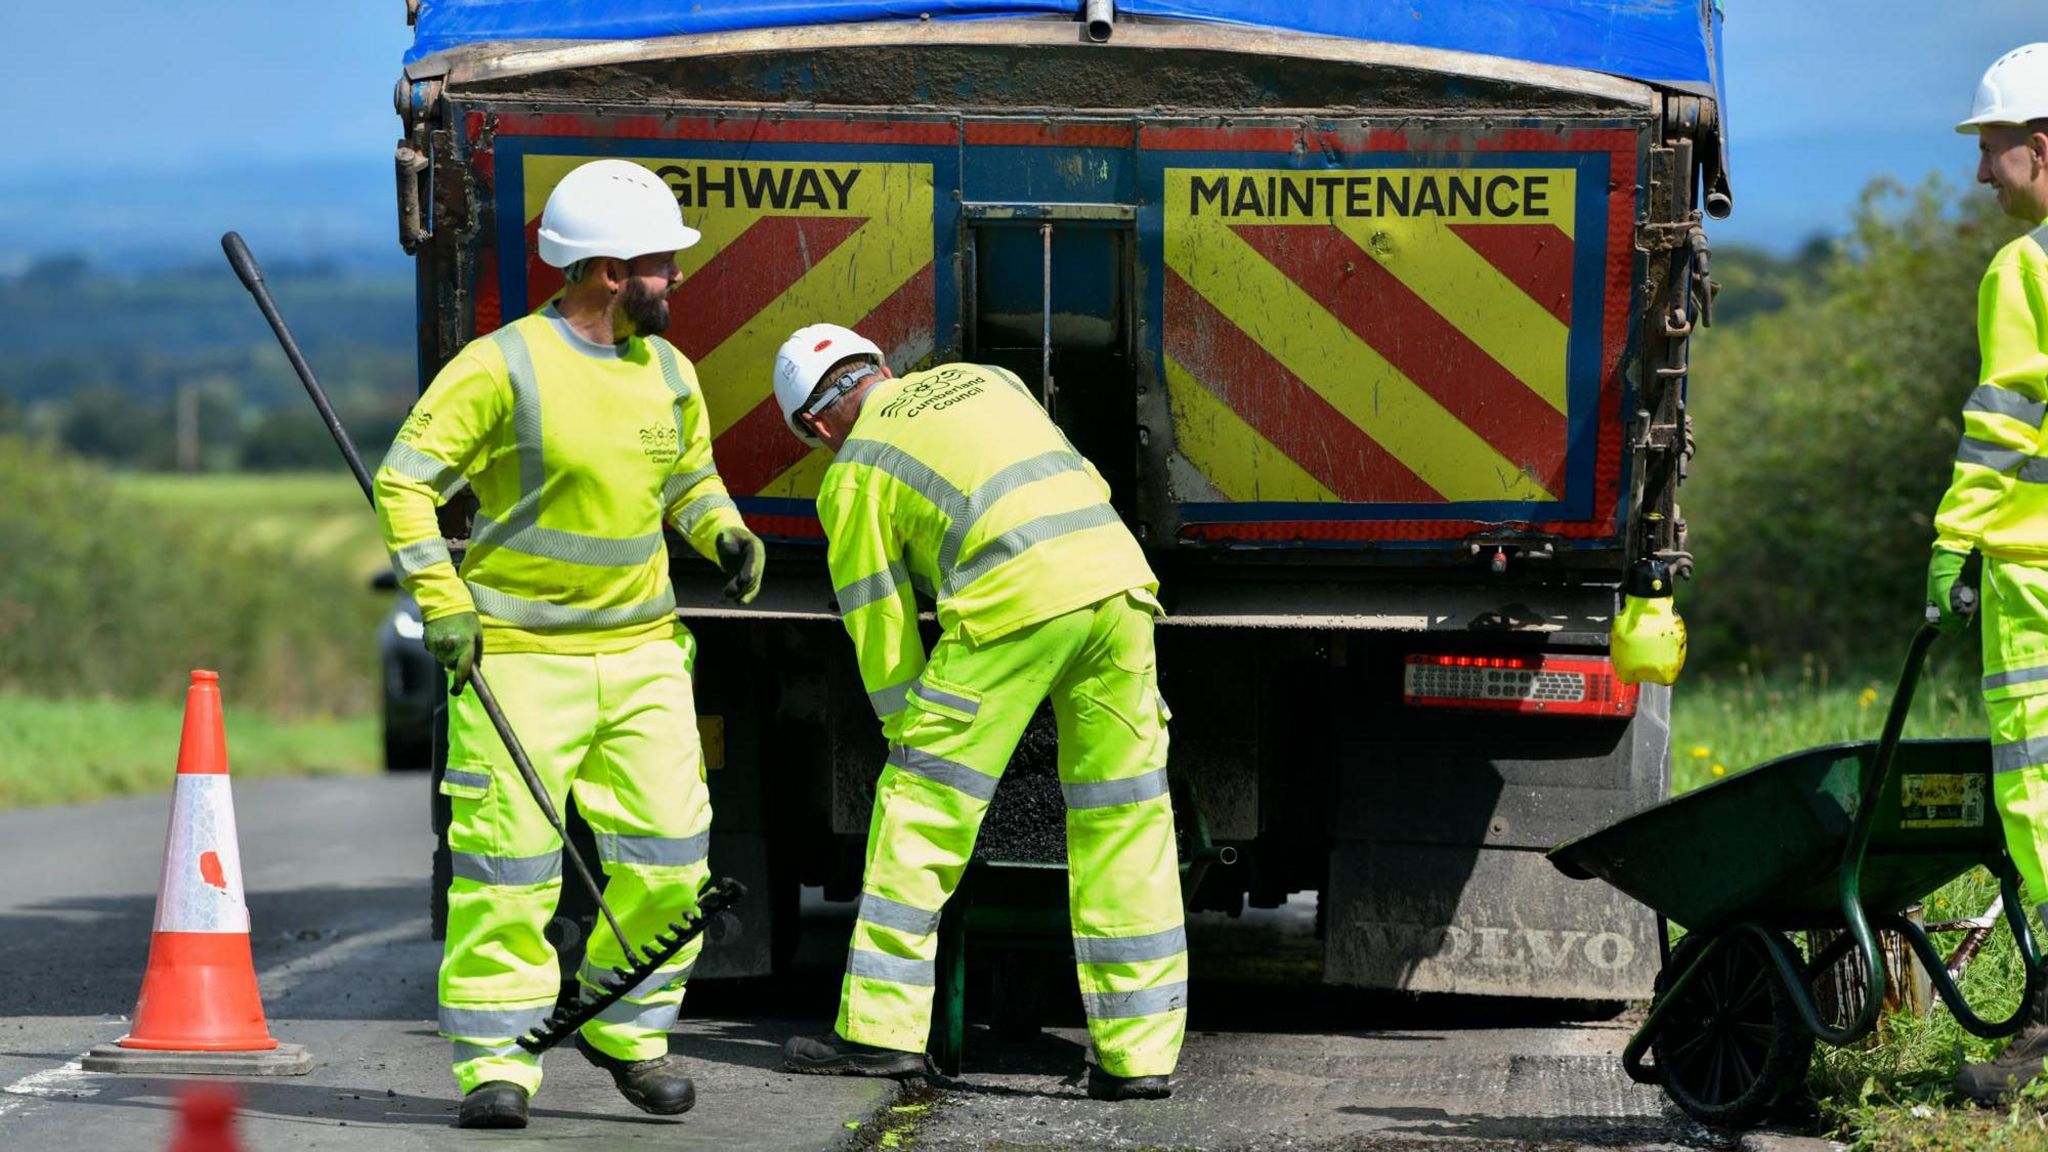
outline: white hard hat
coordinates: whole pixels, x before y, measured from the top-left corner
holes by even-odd
[[[2016,48],[1998,59],[1984,74],[1977,89],[1971,117],[1957,125],[1957,132],[1976,135],[1982,126],[1992,124],[2024,124],[2037,119],[2048,118],[2048,42],[2038,42]]]
[[[690,248],[702,234],[684,224],[676,197],[661,179],[640,164],[620,159],[602,159],[583,164],[567,174],[551,192],[543,212],[538,237],[539,255],[546,264],[559,268],[593,257],[632,258]]]
[[[810,431],[795,421],[795,414],[810,397],[825,374],[832,366],[848,358],[866,355],[881,363],[884,357],[878,346],[850,329],[836,325],[820,323],[800,328],[786,340],[777,353],[774,372],[774,394],[786,426],[803,442],[814,447],[824,446]]]

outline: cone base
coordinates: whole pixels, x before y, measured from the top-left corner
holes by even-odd
[[[304,1046],[295,1044],[280,1044],[268,1051],[207,1052],[203,1051],[170,1051],[124,1047],[117,1043],[96,1046],[80,1059],[80,1067],[87,1072],[142,1075],[298,1076],[311,1071],[312,1061]]]
[[[256,1052],[274,1049],[278,1043],[270,1036],[260,1000],[247,933],[157,932],[153,935],[147,968],[129,1036],[119,1042],[122,1048],[183,1052]]]

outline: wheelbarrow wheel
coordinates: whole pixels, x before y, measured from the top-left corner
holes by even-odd
[[[1777,1101],[1803,1084],[1815,1044],[1763,946],[1752,934],[1742,933],[1726,939],[1692,981],[1672,1001],[1651,1047],[1668,1096],[1687,1114],[1706,1125],[1742,1129],[1760,1121]],[[1704,943],[1690,936],[1679,948],[1659,982],[1685,971]]]

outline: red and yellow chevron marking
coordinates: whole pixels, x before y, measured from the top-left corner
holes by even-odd
[[[715,458],[728,488],[736,495],[813,496],[830,455],[807,449],[784,429],[770,389],[775,351],[793,330],[823,321],[853,327],[876,342],[900,371],[926,358],[935,348],[933,199],[931,165],[906,163],[816,163],[635,158],[675,189],[687,223],[704,233],[701,242],[677,256],[683,278],[672,300],[669,339],[695,363],[711,418]],[[534,256],[540,214],[556,182],[589,157],[528,155],[524,167],[529,307],[538,307],[560,291],[563,279]]]
[[[1224,500],[1424,504],[1481,501],[1546,502],[1563,499],[1568,442],[1567,370],[1572,298],[1575,172],[1574,168],[1379,168],[1338,172],[1170,169],[1165,174],[1164,354],[1179,452]]]

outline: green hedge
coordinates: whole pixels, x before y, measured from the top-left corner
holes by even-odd
[[[244,515],[167,510],[119,491],[105,472],[19,440],[0,437],[0,689],[47,697],[97,696],[180,700],[191,668],[219,670],[229,710],[249,706],[280,715],[344,715],[364,711],[376,700],[374,633],[385,602],[366,591],[362,574],[340,564],[310,562],[285,540],[256,536]]]
[[[1976,384],[1975,289],[1993,253],[2022,230],[1976,194],[1959,204],[1936,182],[1909,194],[1882,182],[1867,191],[1850,234],[1812,282],[1792,286],[1781,309],[1706,332],[1696,342],[1690,398],[1699,449],[1680,499],[1697,559],[1696,579],[1679,593],[1699,667],[1727,667],[1744,660],[1766,668],[1812,658],[1838,668],[1891,672],[1920,616],[1933,512],[1949,481],[1963,401]]]

